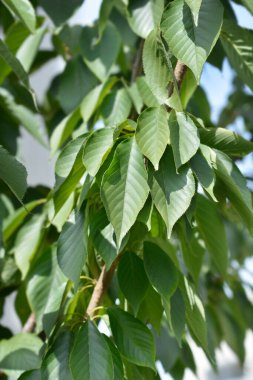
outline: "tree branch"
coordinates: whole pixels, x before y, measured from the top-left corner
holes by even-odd
[[[133,64],[131,78],[131,83],[133,83],[137,77],[138,76],[141,74],[142,68],[142,56],[144,44],[144,40],[142,39],[141,38],[135,57]]]
[[[36,324],[35,314],[33,313],[31,313],[31,314],[27,320],[24,326],[23,327],[22,332],[27,333],[32,333],[34,331]]]
[[[95,309],[100,305],[103,297],[109,286],[116,268],[121,258],[122,254],[119,254],[114,261],[111,266],[109,270],[107,272],[105,264],[104,266],[103,266],[99,277],[95,286],[88,306],[86,312],[86,317],[91,318],[93,317]]]
[[[184,77],[185,74],[187,70],[187,66],[182,63],[179,61],[177,61],[176,66],[174,72],[175,77],[178,88],[179,91],[180,89],[180,88],[182,84]],[[174,84],[172,83],[169,87],[168,93],[168,97],[169,97],[173,94],[174,90]]]

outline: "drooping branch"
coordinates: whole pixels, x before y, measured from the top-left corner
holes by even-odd
[[[95,310],[101,303],[103,297],[107,290],[109,286],[116,268],[121,258],[122,254],[119,254],[114,261],[111,266],[109,270],[107,272],[105,264],[104,266],[103,266],[99,277],[94,288],[89,304],[86,311],[86,317],[91,318],[93,317]]]

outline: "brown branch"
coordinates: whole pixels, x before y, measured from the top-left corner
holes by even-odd
[[[187,70],[187,66],[182,63],[179,61],[177,61],[176,66],[174,72],[175,78],[177,85],[179,91],[180,89],[180,88],[182,84],[185,74]],[[169,97],[173,94],[174,90],[174,84],[172,83],[169,87],[168,93],[168,97]]]
[[[93,317],[95,310],[101,303],[103,297],[107,290],[109,286],[116,268],[121,258],[122,254],[119,254],[114,261],[111,266],[109,270],[107,272],[105,264],[104,266],[103,266],[99,277],[94,288],[89,304],[86,311],[86,317],[91,318]]]
[[[31,314],[27,320],[24,326],[23,327],[22,332],[27,333],[32,333],[34,330],[36,325],[36,321],[34,313],[31,313]]]
[[[131,81],[131,83],[133,83],[137,77],[141,74],[142,68],[142,56],[144,44],[144,40],[142,39],[141,38],[135,57],[132,68]]]

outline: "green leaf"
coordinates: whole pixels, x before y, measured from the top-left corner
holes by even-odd
[[[109,320],[114,340],[121,354],[129,361],[140,366],[148,367],[155,370],[155,348],[153,335],[147,327],[137,319],[130,314],[119,309],[115,307],[108,309]]]
[[[180,346],[181,346],[181,342],[185,329],[185,322],[186,324],[185,317],[185,306],[183,298],[179,289],[178,288],[172,296],[170,301],[171,307],[171,324],[176,338]]]
[[[198,195],[197,198],[196,214],[195,214],[198,227],[203,238],[207,249],[215,266],[224,277],[226,274],[228,262],[228,249],[227,242],[224,225],[219,215],[214,203],[210,201],[202,195]]]
[[[50,141],[51,150],[51,154],[54,154],[59,148],[66,140],[71,134],[79,121],[81,117],[79,109],[78,109],[76,110],[75,110],[63,119],[55,128],[51,136]]]
[[[9,93],[5,88],[0,88],[0,103],[4,106],[5,110],[10,117],[15,122],[22,125],[38,142],[44,146],[46,146],[44,137],[40,129],[40,124],[38,120],[37,115],[35,114],[26,107],[22,105],[15,102],[14,98],[11,93]]]
[[[116,28],[112,23],[108,22],[106,26],[102,36],[100,40],[95,43],[94,42],[97,36],[97,30],[93,27],[84,27],[81,36],[81,49],[83,56],[85,62],[91,71],[99,78],[101,82],[105,82],[104,81],[110,73],[112,67],[116,60],[120,50],[121,42],[120,36]]]
[[[242,2],[249,11],[253,14],[253,5],[251,1],[252,0],[242,0]]]
[[[69,174],[66,178],[55,191],[53,199],[54,199],[55,215],[57,215],[57,214],[63,206],[68,200],[71,195],[74,191],[80,180],[84,174],[85,170],[85,168],[82,161],[82,155],[83,151],[82,146],[76,157],[75,161],[71,170]]]
[[[37,214],[32,216],[32,218],[25,224],[22,227],[19,231],[15,240],[13,250],[15,258],[16,263],[22,274],[22,279],[26,276],[33,258],[42,242],[44,235],[44,230],[45,214]]]
[[[157,100],[147,83],[146,78],[146,77],[141,76],[143,77],[138,77],[136,80],[137,87],[140,94],[142,98],[144,104],[148,107],[155,107],[160,105],[158,99]]]
[[[13,71],[18,78],[23,84],[27,90],[31,92],[33,97],[33,93],[30,87],[28,75],[27,74],[19,60],[13,54],[6,44],[0,39],[0,55],[6,63]]]
[[[114,228],[117,239],[118,246],[120,246],[123,238],[134,223],[148,196],[149,190],[147,182],[147,173],[144,165],[143,158],[133,137],[132,139],[126,140],[119,144],[114,154],[113,160],[103,177],[101,191],[101,196],[107,212],[108,217]]]
[[[195,193],[195,181],[192,172],[189,168],[185,167],[182,168],[178,174],[176,170],[171,149],[168,147],[160,162],[159,171],[155,172],[150,166],[149,171],[149,183],[154,204],[161,215],[166,224],[168,238],[170,237],[174,225],[177,221],[187,210]]]
[[[32,33],[34,33],[36,28],[36,17],[34,9],[30,1],[26,0],[3,0],[3,2],[24,24]]]
[[[236,157],[240,156],[241,157],[250,153],[253,152],[253,142],[247,140],[238,134],[227,129],[221,128],[212,128],[206,129],[200,128],[199,130],[201,142],[202,143],[210,147],[220,150],[229,155],[236,156]],[[253,71],[252,74],[253,76]]]
[[[70,352],[72,347],[74,335],[70,332],[62,332],[56,339],[53,345],[47,354],[42,363],[41,372],[41,380],[73,380],[70,370],[69,365],[69,360]]]
[[[140,306],[138,313],[138,319],[142,320],[145,323],[149,322],[148,323],[152,324],[152,325],[158,334],[160,333],[160,329],[162,317],[163,315],[164,309],[162,304],[160,295],[155,291],[151,285],[149,285],[145,296]]]
[[[7,241],[19,227],[24,221],[25,219],[34,208],[44,203],[45,203],[45,199],[40,199],[38,200],[32,201],[26,204],[25,203],[25,207],[21,207],[14,212],[9,215],[4,222],[3,227],[3,236],[5,241]]]
[[[17,373],[28,370],[40,367],[40,350],[42,346],[43,342],[36,336],[32,334],[24,333],[20,333],[7,340],[1,340],[0,345],[0,365],[1,369],[11,371],[17,371]]]
[[[144,297],[147,291],[148,287],[148,280],[144,269],[143,262],[135,253],[131,252],[126,252],[121,259],[118,268],[117,273],[119,285],[121,290],[126,298],[132,306],[135,314],[135,316],[139,308],[140,304]]]
[[[41,373],[39,369],[37,370],[33,370],[25,372],[17,379],[19,380],[41,380]]]
[[[212,198],[216,203],[218,201],[217,200],[214,194],[214,189],[216,177],[213,168],[202,153],[205,148],[204,146],[201,146],[200,152],[197,152],[190,162],[190,165],[199,182],[201,185],[207,192]]]
[[[238,75],[242,80],[246,84],[253,90],[253,53],[251,48],[253,43],[253,31],[248,29],[242,28],[232,21],[228,20],[224,20],[222,29],[221,38],[222,45],[231,64],[236,71]]]
[[[112,357],[110,350],[103,336],[102,336],[93,322],[87,321],[80,329],[78,333],[76,334],[73,348],[70,355],[70,366],[73,377],[76,380],[101,380],[101,375],[104,380],[109,380],[113,379],[113,373],[114,373]]]
[[[166,253],[157,245],[153,243],[149,242],[144,242],[144,264],[146,272],[150,282],[157,292],[164,298],[168,300],[175,291],[178,283],[178,274],[177,270],[172,261]]]
[[[61,152],[58,157],[55,166],[55,172],[59,179],[57,178],[56,186],[56,188],[59,181],[63,181],[70,173],[73,166],[80,150],[84,144],[86,140],[86,135],[82,135],[72,140],[67,144],[66,144]]]
[[[136,134],[136,140],[142,153],[151,161],[155,168],[155,170],[158,170],[159,162],[165,150],[169,140],[169,130],[167,118],[167,114],[164,107],[158,107],[154,108],[148,108],[139,116],[137,125]]]
[[[181,223],[178,224],[177,234],[180,241],[181,251],[182,249],[183,259],[185,264],[197,286],[201,269],[204,255],[205,253],[205,249],[201,240],[201,243],[197,237],[197,234],[193,231],[189,234],[187,230],[187,225],[186,219],[183,219]]]
[[[144,43],[143,54],[143,68],[146,75],[146,81],[153,93],[158,100],[160,104],[164,104],[168,98],[168,86],[171,76],[167,65],[158,43],[158,38],[156,30],[153,30],[148,36]]]
[[[63,23],[69,18],[70,18],[76,9],[82,5],[83,1],[84,0],[53,0],[55,1],[47,0],[40,0],[41,5],[56,25],[59,25]]]
[[[104,337],[111,352],[112,356],[114,369],[114,373],[113,380],[124,380],[124,370],[122,360],[119,352],[115,346],[110,338],[104,335]]]
[[[77,289],[79,282],[80,275],[83,267],[86,260],[87,253],[85,240],[84,221],[83,210],[78,213],[73,213],[70,218],[68,222],[64,225],[58,241],[57,248],[57,255],[58,263],[65,276],[73,281],[76,290]]]
[[[202,0],[186,0],[186,2],[190,8],[194,18],[195,25],[197,25],[198,21],[199,11],[201,6]]]
[[[97,212],[94,217],[90,219],[90,235],[93,241],[94,246],[98,254],[102,257],[105,262],[107,269],[109,269],[116,256],[118,252],[116,244],[114,240],[114,233],[113,226],[109,222],[104,208],[103,208]]]
[[[109,150],[113,144],[113,129],[109,128],[104,128],[93,132],[88,138],[83,151],[83,162],[86,169],[88,173],[94,177],[97,173],[101,165],[105,159]]]
[[[207,339],[207,328],[205,315],[205,311],[202,303],[200,299],[195,292],[185,277],[184,278],[181,287],[182,294],[184,299],[186,311],[186,319],[189,326],[193,335],[197,341],[206,352],[208,352]]]
[[[9,153],[5,148],[0,145],[0,163],[1,161],[0,169],[0,178],[5,182],[16,197],[22,204],[22,199],[26,191],[27,187],[27,183],[26,181],[27,177],[27,173],[25,167],[11,155]]]
[[[100,84],[93,89],[85,96],[80,105],[80,112],[85,123],[86,122],[87,123],[95,110],[96,109],[99,98],[103,89],[103,84]]]
[[[232,160],[227,156],[220,152],[216,151],[215,161],[216,171],[217,176],[221,180],[225,187],[226,194],[242,219],[247,226],[250,232],[253,233],[253,216],[252,201],[252,197],[251,193],[247,187],[246,180]]]
[[[100,108],[101,114],[106,124],[111,127],[118,125],[125,121],[129,115],[131,110],[132,103],[130,98],[125,87],[118,90],[110,93],[105,99]]]
[[[139,37],[146,38],[153,29],[160,24],[160,21],[162,16],[164,5],[164,0],[147,0],[149,1],[141,0],[130,3],[128,10],[128,20],[129,24],[132,29]]]
[[[179,60],[190,68],[193,72],[198,82],[199,82],[203,66],[206,60],[218,39],[223,21],[223,8],[219,0],[202,0],[197,23],[196,25],[190,7],[186,4],[184,0],[176,0],[170,3],[168,10],[164,14],[161,28],[163,36],[173,54]],[[210,18],[210,14],[215,14],[215,18]]]
[[[175,161],[176,167],[177,169],[182,165],[189,161],[195,154],[199,148],[200,142],[198,131],[198,129],[194,123],[190,116],[182,112],[172,112],[169,119],[170,137],[171,144]]]
[[[44,252],[36,261],[28,274],[27,281],[28,279],[27,288],[27,298],[32,310],[35,314],[36,318],[36,331],[39,332],[44,330],[48,335],[56,321],[61,303],[67,280],[58,266],[56,254],[56,250],[53,248]]]
[[[94,75],[88,68],[83,61],[81,57],[78,56],[68,61],[66,66],[63,72],[59,77],[59,82],[57,88],[57,92],[56,97],[65,113],[68,114],[74,110],[79,106],[85,95],[86,95],[93,89],[98,85],[98,80]]]
[[[46,32],[46,30],[43,25],[42,27],[36,30],[34,34],[29,36],[20,47],[18,51],[17,52],[16,56],[19,60],[26,71],[29,72],[35,59],[39,49],[41,43],[44,36]]]

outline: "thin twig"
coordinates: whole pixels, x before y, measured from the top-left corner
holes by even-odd
[[[31,314],[27,320],[24,326],[23,327],[22,332],[27,333],[32,333],[34,330],[36,325],[36,321],[34,313],[31,313]]]
[[[122,255],[120,254],[119,254],[114,261],[111,266],[109,270],[107,272],[105,264],[102,268],[101,272],[94,289],[88,306],[86,312],[86,317],[91,318],[94,316],[94,313],[100,305],[103,297],[109,286],[113,276],[115,270],[120,260]]]
[[[142,56],[144,44],[144,40],[142,39],[141,38],[135,57],[132,68],[131,81],[131,83],[134,83],[135,79],[141,74],[142,68]]]
[[[187,66],[182,63],[179,61],[177,61],[176,66],[174,72],[175,79],[177,84],[178,89],[179,91],[182,84],[184,77],[185,74],[187,70]],[[174,85],[173,84],[169,87],[168,96],[169,98],[173,93],[174,89]]]

